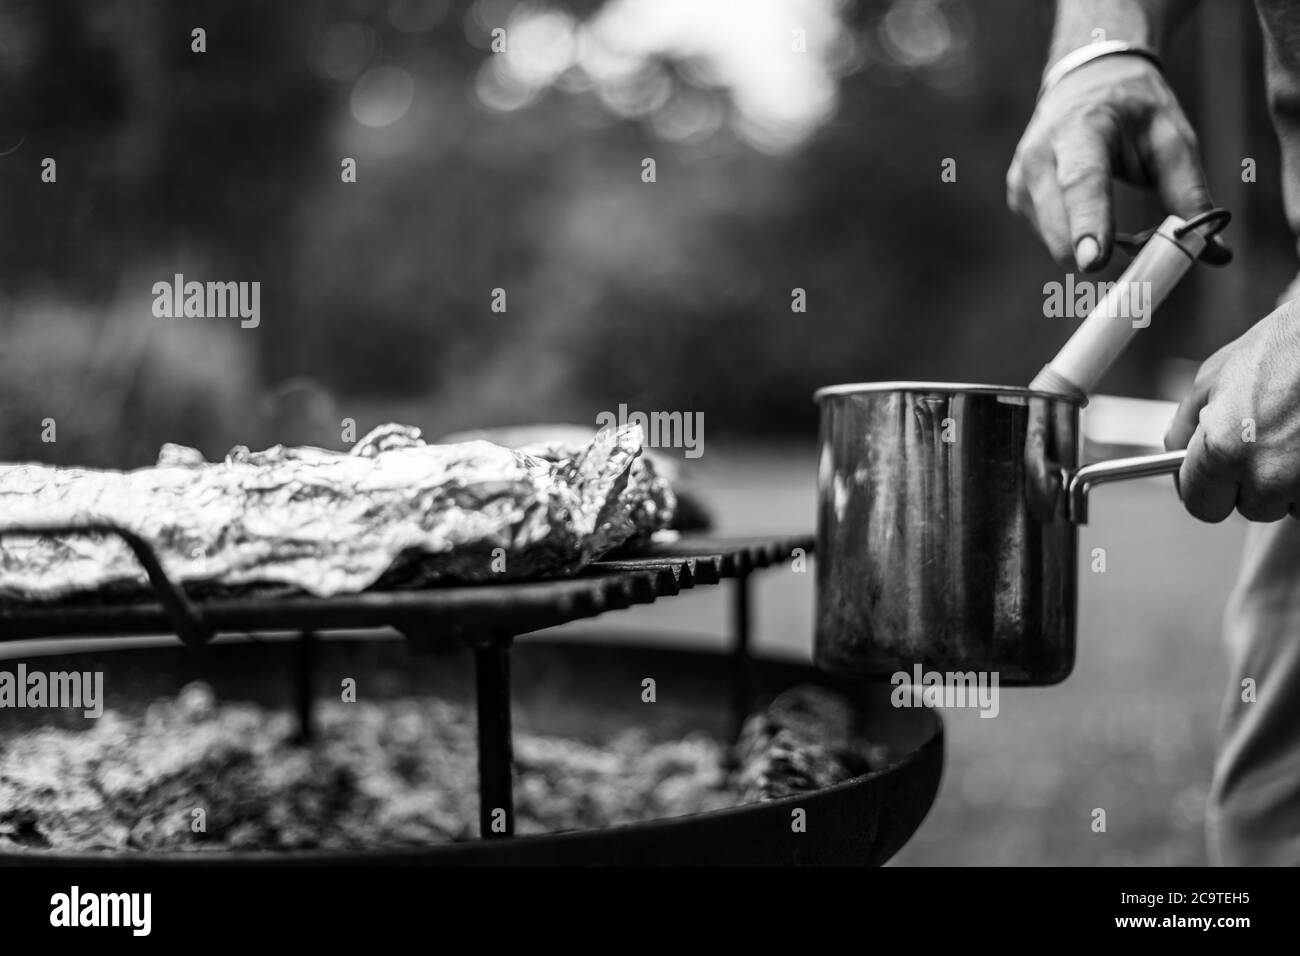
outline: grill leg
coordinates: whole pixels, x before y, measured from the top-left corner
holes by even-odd
[[[480,802],[480,837],[485,838],[513,835],[514,822],[512,762],[513,757],[510,698],[510,638],[506,637],[475,649],[478,732],[478,751]],[[504,811],[504,821],[500,820],[499,811]]]
[[[748,655],[750,640],[750,623],[751,613],[749,579],[751,571],[747,568],[740,568],[737,573],[732,594],[733,600],[733,653],[738,657],[744,657]]]
[[[316,645],[316,634],[311,631],[302,631],[298,647],[296,682],[296,701],[299,723],[298,744],[309,744],[315,737],[315,724],[313,714],[313,694]]]
[[[733,736],[738,735],[744,721],[752,709],[753,699],[753,674],[749,655],[750,643],[751,617],[750,572],[749,567],[740,567],[733,582],[732,597],[732,713],[735,732]]]

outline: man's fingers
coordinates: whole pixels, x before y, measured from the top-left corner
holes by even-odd
[[[1055,143],[1056,177],[1066,212],[1076,268],[1082,272],[1094,271],[1103,267],[1110,258],[1113,237],[1111,140],[1118,132],[1108,133],[1110,119],[1100,116],[1086,116],[1071,124]]]
[[[1022,151],[1018,150],[1009,167],[1006,178],[1006,201],[1009,208],[1016,213],[1028,216],[1030,211],[1030,200],[1026,183],[1025,168],[1029,161]]]
[[[1149,131],[1150,169],[1157,190],[1166,209],[1184,218],[1189,218],[1214,207],[1198,153],[1198,144],[1192,131],[1170,117],[1169,113],[1159,112],[1152,119]]]
[[[1064,204],[1056,179],[1055,160],[1051,150],[1042,144],[1030,147],[1022,146],[1013,161],[1007,175],[1007,201],[1009,206],[1027,219],[1038,233],[1054,259],[1064,264],[1074,261]]]
[[[1240,490],[1228,464],[1207,442],[1205,429],[1198,429],[1187,446],[1187,454],[1179,473],[1179,488],[1186,510],[1200,520],[1213,523],[1220,522],[1234,511]]]
[[[1040,236],[1055,260],[1068,267],[1074,260],[1073,245],[1070,238],[1068,219],[1064,202],[1056,177],[1054,168],[1045,169],[1027,170],[1027,186],[1032,202],[1034,223]]]
[[[1276,522],[1289,514],[1290,502],[1277,497],[1269,496],[1248,486],[1242,486],[1239,491],[1236,506],[1237,511],[1249,520],[1257,522]]]

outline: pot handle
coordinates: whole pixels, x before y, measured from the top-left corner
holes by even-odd
[[[1170,452],[1109,460],[1081,467],[1070,476],[1066,485],[1070,520],[1080,525],[1088,523],[1088,493],[1096,485],[1133,478],[1147,477],[1165,474],[1177,474],[1185,457],[1185,449]]]

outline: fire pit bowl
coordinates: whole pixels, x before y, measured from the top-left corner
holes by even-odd
[[[815,684],[844,691],[855,704],[872,740],[888,747],[890,765],[834,786],[772,801],[636,824],[532,836],[490,837],[459,843],[359,851],[109,853],[16,850],[0,853],[0,865],[554,865],[876,865],[891,857],[920,825],[935,797],[941,774],[943,750],[942,723],[932,711],[890,707],[888,686],[832,678],[808,666],[713,652],[525,639],[512,649],[512,706],[516,727],[580,739],[638,726],[658,740],[697,730],[734,740],[738,699],[759,705],[794,684]],[[45,671],[103,671],[107,707],[138,715],[151,700],[174,695],[190,680],[208,681],[220,699],[249,701],[271,707],[288,707],[296,673],[296,644],[284,641],[220,640],[197,652],[175,644],[70,653],[10,655],[0,666],[11,668],[20,660]],[[341,678],[351,676],[368,699],[424,694],[473,705],[475,681],[473,655],[413,653],[403,641],[346,634],[317,641],[314,694],[336,696]],[[8,710],[0,712],[0,748],[9,736],[61,719],[54,711]],[[643,703],[640,682],[650,676],[657,682],[657,703]],[[803,809],[806,829],[794,833],[792,812]]]

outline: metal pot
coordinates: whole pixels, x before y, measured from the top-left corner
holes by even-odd
[[[1127,458],[1079,467],[1081,396],[1001,386],[910,382],[830,386],[815,394],[821,410],[815,654],[819,667],[838,672],[882,676],[913,670],[996,673],[1003,685],[1050,685],[1065,679],[1074,667],[1077,525],[1086,521],[1087,490],[1100,482],[1177,472],[1184,452]]]

